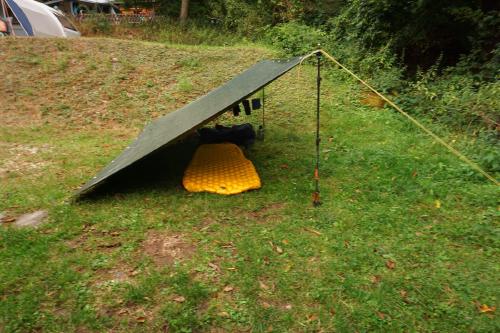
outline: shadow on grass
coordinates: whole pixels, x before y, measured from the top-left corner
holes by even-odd
[[[177,187],[182,186],[182,178],[184,172],[200,142],[195,136],[172,145],[162,148],[112,176],[103,183],[75,200],[82,202],[85,201],[94,201],[117,195],[124,195],[146,191],[165,191]]]

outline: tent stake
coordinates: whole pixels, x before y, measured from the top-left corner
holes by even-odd
[[[320,199],[319,180],[319,171],[320,149],[320,99],[321,77],[321,52],[316,52],[317,62],[317,90],[316,113],[316,164],[314,172],[315,190],[313,193],[313,206],[318,207],[321,203]]]

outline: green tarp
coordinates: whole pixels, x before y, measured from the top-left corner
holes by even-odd
[[[155,151],[165,146],[176,142],[191,131],[213,119],[230,109],[233,105],[255,93],[260,89],[281,76],[299,64],[303,57],[297,57],[287,60],[263,60],[218,88],[187,105],[156,120],[147,126],[134,142],[127,147],[123,152],[76,192],[76,197],[88,192],[114,175],[149,155]]]

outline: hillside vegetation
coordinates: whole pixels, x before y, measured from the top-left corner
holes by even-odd
[[[499,31],[500,27],[500,2],[488,0],[481,1],[469,0],[452,1],[440,0],[403,1],[397,0],[320,0],[246,0],[189,1],[189,20],[181,24],[178,18],[181,1],[125,1],[125,6],[153,6],[159,17],[141,24],[113,24],[100,15],[89,17],[79,25],[86,36],[111,36],[128,39],[139,39],[159,42],[201,45],[234,45],[251,41],[271,47],[284,57],[306,54],[319,45],[380,90],[387,93],[412,114],[438,123],[449,130],[464,133],[482,143],[483,149],[469,152],[488,172],[500,174],[499,132],[500,128],[500,83],[499,79],[500,57]]]
[[[40,209],[49,211],[47,222],[37,229],[15,229],[6,217],[0,227],[0,331],[7,332],[249,332],[402,332],[494,332],[500,329],[497,313],[499,283],[498,188],[477,175],[389,108],[375,108],[359,102],[366,93],[352,80],[334,68],[325,69],[322,95],[321,192],[323,204],[315,209],[311,204],[315,119],[315,68],[306,63],[266,88],[266,137],[244,152],[253,161],[263,181],[262,189],[234,196],[187,193],[178,182],[183,172],[156,171],[149,181],[104,191],[84,201],[71,202],[71,194],[117,155],[148,122],[199,97],[261,59],[278,56],[276,51],[250,45],[229,47],[181,46],[100,38],[65,39],[0,39],[0,213],[9,218]],[[428,125],[447,140],[468,153],[492,149],[483,142],[439,125]],[[249,122],[260,125],[260,112],[248,117],[223,116],[221,123]],[[130,180],[141,177],[140,170]]]

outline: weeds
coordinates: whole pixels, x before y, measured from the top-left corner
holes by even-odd
[[[112,24],[105,16],[96,15],[86,17],[84,20],[78,23],[78,28],[84,36],[95,36],[103,35],[107,36],[111,35],[116,38],[137,39],[173,44],[202,45],[232,45],[243,42],[244,38],[239,35],[221,33],[220,28],[191,21],[186,25],[180,25],[176,19],[158,17],[151,21],[144,22],[140,24],[132,24],[128,23]]]

